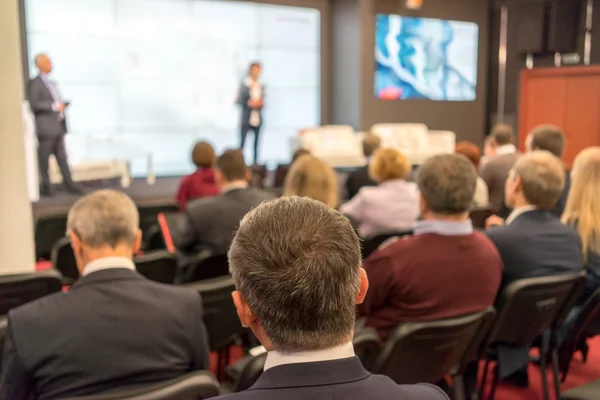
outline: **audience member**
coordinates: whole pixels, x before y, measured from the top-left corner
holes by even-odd
[[[572,186],[562,219],[564,223],[574,228],[578,232],[582,242],[583,259],[587,273],[587,284],[577,304],[582,305],[600,286],[600,147],[590,147],[579,153],[574,162]]]
[[[483,165],[480,171],[480,175],[485,182],[488,188],[490,205],[494,213],[499,213],[505,217],[509,212],[504,205],[504,185],[510,170],[518,158],[517,150],[513,143],[514,139],[513,130],[511,126],[506,124],[497,124],[492,131],[492,143],[494,156]]]
[[[141,235],[138,212],[132,200],[122,193],[110,190],[101,190],[78,200],[68,214],[68,232],[81,278],[75,282],[68,292],[47,296],[14,309],[9,313],[0,384],[0,399],[50,399],[89,395],[121,388],[133,387],[172,379],[194,370],[208,368],[208,353],[200,296],[193,290],[151,282],[135,272],[132,256],[140,247]]]
[[[339,188],[336,175],[333,169],[320,159],[309,154],[305,154],[298,158],[293,164],[285,180],[283,196],[294,196],[309,197],[322,202],[330,207],[334,208],[339,205]]]
[[[484,142],[483,155],[480,160],[480,168],[491,159],[495,156],[494,139],[492,135],[488,135],[485,139]]]
[[[278,166],[275,172],[274,185],[272,185],[276,188],[282,188],[284,184],[287,175],[291,166],[297,159],[303,155],[310,154],[309,150],[302,148],[298,148],[293,155],[290,163],[285,165],[278,165]]]
[[[180,207],[180,211],[184,211],[187,204],[190,200],[202,197],[219,195],[220,190],[216,183],[213,165],[216,159],[215,153],[213,147],[207,142],[202,141],[196,143],[192,152],[192,160],[198,169],[193,173],[183,178],[180,185],[176,198],[177,203]]]
[[[527,151],[540,150],[545,150],[553,154],[558,158],[562,158],[566,140],[564,133],[557,127],[552,125],[551,125],[543,125],[535,128],[526,138],[526,147]],[[551,211],[552,214],[560,218],[564,210],[571,185],[570,172],[565,168],[565,181],[563,190],[553,209]]]
[[[249,188],[248,183],[252,175],[246,165],[243,154],[240,150],[227,150],[217,158],[215,175],[216,181],[221,190],[221,196],[201,198],[189,202],[179,224],[172,232],[174,244],[177,248],[187,253],[196,253],[205,249],[211,250],[215,254],[226,254],[233,238],[233,234],[243,216],[251,209],[267,199],[272,199],[274,195],[257,189]]]
[[[380,146],[380,138],[374,134],[370,133],[365,135],[362,143],[363,153],[367,160],[367,165],[361,167],[349,174],[346,183],[347,195],[349,199],[352,199],[359,191],[362,187],[369,186],[377,186],[377,182],[374,181],[369,171],[370,167],[371,158],[375,152]]]
[[[502,219],[496,216],[488,218],[487,225],[492,227],[487,233],[500,252],[504,266],[502,288],[518,279],[574,273],[582,269],[583,265],[581,240],[573,229],[560,223],[558,219],[550,213],[562,191],[564,183],[564,168],[561,162],[552,154],[546,151],[533,151],[521,157],[511,170],[505,185],[505,203],[513,210],[506,221],[505,226],[492,226],[505,223]],[[528,383],[527,367],[529,346],[521,348],[500,348],[498,352],[499,363],[498,376],[518,386],[526,387]]]
[[[379,149],[375,153],[369,167],[369,171],[372,178],[380,185],[376,187],[363,187],[354,198],[340,207],[341,212],[351,217],[358,225],[358,232],[361,237],[366,238],[383,233],[411,230],[420,213],[419,204],[419,192],[415,183],[404,181],[411,169],[411,164],[404,155],[393,149]]]
[[[366,317],[366,326],[375,327],[384,341],[394,327],[404,321],[426,321],[458,316],[481,311],[493,305],[501,279],[502,263],[497,250],[489,239],[482,233],[474,231],[468,216],[476,186],[477,173],[472,163],[462,156],[454,155],[442,155],[431,158],[423,164],[417,176],[422,220],[415,223],[413,236],[406,236],[395,241],[371,255],[363,264],[369,276],[371,288],[363,304],[358,308],[359,314]]]
[[[384,399],[422,400],[448,399],[440,389],[428,384],[398,385],[389,378],[367,372],[354,352],[352,342],[355,320],[355,305],[363,300],[368,288],[367,276],[360,266],[360,249],[359,240],[346,217],[320,202],[306,198],[286,197],[260,205],[244,217],[229,252],[230,268],[238,290],[232,294],[242,325],[249,327],[268,351],[264,372],[255,384],[247,391],[224,396],[223,399],[280,399],[295,400],[335,398],[340,399]]]
[[[472,162],[476,169],[479,168],[481,155],[479,147],[471,142],[463,141],[457,144],[455,148],[455,153],[464,155]],[[473,201],[473,206],[477,208],[483,208],[488,206],[489,202],[489,195],[487,186],[484,180],[480,177],[478,177]]]

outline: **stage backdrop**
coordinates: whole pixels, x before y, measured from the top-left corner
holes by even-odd
[[[261,162],[286,162],[290,155],[290,140],[301,127],[320,125],[321,108],[320,11],[313,9],[242,2],[170,0],[25,0],[25,9],[30,71],[34,77],[33,57],[40,52],[48,53],[56,66],[52,76],[64,98],[72,102],[67,115],[73,140],[69,140],[71,161],[122,158],[131,162],[134,176],[145,176],[148,154],[152,155],[155,171],[159,175],[177,175],[191,172],[190,152],[193,142],[206,139],[220,150],[238,145],[239,108],[234,103],[238,87],[251,61],[260,60],[264,66],[263,78],[267,92],[264,129],[261,135]]]

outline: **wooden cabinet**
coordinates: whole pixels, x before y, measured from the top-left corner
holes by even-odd
[[[558,68],[541,68],[521,71],[520,84],[519,128],[518,142],[520,150],[524,150],[524,144],[527,134],[535,127],[542,124],[553,124],[563,129],[567,137],[567,143],[563,159],[566,164],[570,167],[575,156],[585,147],[600,145],[600,66],[578,66]]]

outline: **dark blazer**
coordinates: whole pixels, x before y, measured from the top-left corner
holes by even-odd
[[[30,80],[28,86],[28,99],[30,106],[35,118],[36,134],[41,139],[57,137],[67,132],[66,119],[59,120],[59,113],[52,108],[54,101],[50,91],[40,76]]]
[[[252,109],[248,105],[251,95],[251,90],[249,84],[249,78],[247,77],[242,80],[239,88],[236,103],[241,106],[242,110],[242,114],[241,121],[242,125],[248,125],[250,120],[250,116]],[[261,84],[262,86],[262,96],[263,102],[265,97],[265,85]],[[260,125],[262,125],[263,116],[262,113],[262,109],[260,109]]]
[[[215,254],[226,254],[230,246],[235,231],[238,227],[241,220],[250,210],[264,201],[274,199],[276,195],[261,190],[250,188],[244,189],[240,188],[227,191],[219,196],[196,199],[189,202],[184,213],[179,220],[177,226],[173,227],[172,237],[176,247],[185,252],[196,252],[205,248],[210,250]]]
[[[388,400],[392,399],[405,400],[444,400],[449,398],[440,388],[428,384],[408,385],[399,385],[386,376],[374,375],[366,371],[357,357],[319,362],[280,365],[266,370],[252,387],[246,391],[219,397],[215,399],[230,400],[238,399],[257,400],[355,400]]]
[[[502,258],[504,266],[502,288],[518,279],[575,273],[583,268],[582,245],[577,232],[570,227],[563,224],[549,212],[536,210],[523,213],[508,225],[491,229],[487,233],[498,249]]]
[[[552,214],[559,218],[561,218],[563,212],[565,208],[569,193],[571,184],[570,171],[567,169],[565,169],[565,181],[563,189],[559,198],[555,206],[551,211]]]
[[[10,311],[0,383],[0,400],[51,399],[95,394],[121,388],[134,387],[172,379],[195,370],[206,369],[208,365],[207,337],[202,319],[202,302],[196,291],[152,282],[133,271],[123,268],[97,271],[79,279],[68,292],[50,295]]]
[[[372,180],[369,174],[369,166],[368,165],[361,167],[349,174],[349,175],[346,181],[346,186],[348,198],[350,199],[354,197],[362,187],[367,186],[377,186],[376,182]]]

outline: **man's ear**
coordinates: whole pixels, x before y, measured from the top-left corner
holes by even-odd
[[[425,215],[428,211],[428,207],[426,202],[422,194],[419,195],[420,214],[421,216]]]
[[[249,168],[247,168],[246,173],[246,180],[247,182],[251,182],[253,174],[251,169]]]
[[[67,235],[70,238],[71,244],[74,254],[78,254],[80,252],[81,246],[81,241],[79,237],[73,232],[68,230]]]
[[[517,192],[521,192],[522,190],[522,186],[523,186],[521,177],[517,175],[515,175],[514,180],[514,191]]]
[[[136,238],[133,247],[133,253],[134,255],[138,253],[140,251],[142,243],[142,231],[139,229],[138,228]]]
[[[232,294],[232,298],[237,311],[238,316],[243,327],[249,327],[253,325],[256,321],[256,316],[252,314],[251,310],[244,299],[241,295],[239,291],[234,291]]]
[[[358,304],[362,304],[365,298],[368,291],[369,285],[368,278],[366,272],[363,268],[360,268],[360,278],[359,291],[357,295],[355,303]]]

